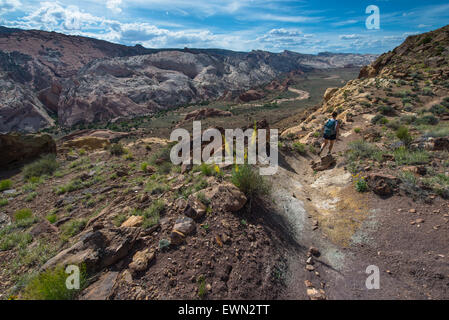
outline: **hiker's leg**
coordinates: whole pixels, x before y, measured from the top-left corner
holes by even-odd
[[[320,153],[324,150],[326,146],[329,141],[330,140],[325,139],[321,146],[320,151]]]
[[[329,153],[330,154],[331,154],[333,147],[335,141],[334,140],[330,140]]]

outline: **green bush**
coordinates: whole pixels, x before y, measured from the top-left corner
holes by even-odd
[[[2,207],[8,205],[9,202],[8,199],[0,199],[0,207]]]
[[[449,112],[448,108],[442,105],[433,105],[429,110],[432,114],[437,115],[445,114],[445,113]]]
[[[12,186],[12,181],[8,179],[4,179],[6,180],[1,180],[0,183],[0,191],[2,191],[10,189]]]
[[[377,115],[371,119],[371,123],[374,124],[384,124],[388,123],[388,119],[383,116],[384,115],[379,114]]]
[[[303,144],[298,142],[294,142],[292,146],[295,151],[301,154],[305,154],[306,152],[306,146]]]
[[[349,143],[349,150],[347,154],[347,157],[352,161],[358,160],[361,159],[374,159],[379,160],[381,156],[382,152],[379,148],[374,145],[363,140],[356,140],[356,141]]]
[[[66,240],[76,235],[82,231],[85,227],[87,222],[85,219],[76,219],[78,220],[73,220],[67,223],[62,226],[62,240]]]
[[[360,192],[360,193],[368,191],[368,186],[366,180],[362,177],[356,181],[355,186],[356,191]]]
[[[383,115],[388,115],[392,116],[396,114],[396,113],[395,109],[391,106],[387,105],[388,106],[381,106],[377,109],[377,113],[378,112]]]
[[[31,218],[33,217],[32,211],[30,209],[26,208],[25,209],[21,209],[16,211],[14,214],[14,219],[17,221],[19,221]]]
[[[46,216],[47,221],[48,221],[53,224],[54,223],[58,220],[58,218],[56,214],[50,214]]]
[[[79,292],[87,286],[87,275],[85,266],[80,266],[80,289],[68,289],[66,285],[66,281],[69,276],[65,271],[65,267],[58,267],[54,269],[50,269],[45,271],[30,281],[24,290],[23,297],[27,300],[70,300],[75,299]]]
[[[32,163],[25,166],[23,170],[23,174],[25,179],[30,179],[34,177],[40,177],[44,175],[51,175],[55,172],[58,167],[58,162],[57,164],[56,155],[50,154],[42,157],[38,160]]]
[[[399,139],[406,145],[410,144],[413,140],[412,136],[410,135],[409,130],[406,126],[402,126],[396,131],[396,135],[398,139]]]
[[[116,143],[111,145],[109,150],[111,154],[111,155],[118,156],[123,155],[125,153],[125,149],[124,148],[120,143]]]
[[[160,216],[163,212],[164,211],[166,206],[164,201],[161,200],[157,200],[147,209],[143,212],[144,220],[142,227],[144,229],[150,228],[159,223],[160,217]]]
[[[248,164],[243,164],[235,167],[232,172],[232,176],[231,180],[233,184],[239,188],[250,200],[254,198],[268,194],[270,190],[270,186],[268,184],[259,173]]]
[[[400,147],[394,151],[394,155],[396,163],[399,165],[425,164],[429,162],[429,155],[426,151],[422,150],[415,151],[411,151],[404,147]]]
[[[432,115],[425,115],[415,120],[414,124],[419,125],[436,125],[439,123],[439,119]]]
[[[32,237],[29,233],[23,232],[14,232],[5,235],[0,238],[0,251],[4,251],[9,250],[16,247],[22,248],[26,248],[27,245],[32,242]]]

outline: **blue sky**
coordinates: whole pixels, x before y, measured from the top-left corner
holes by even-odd
[[[151,48],[181,48],[185,47],[208,48],[220,48],[243,51],[258,49],[278,52],[289,50],[305,53],[332,52],[379,53],[393,49],[409,35],[429,31],[443,26],[449,23],[449,3],[445,1],[417,1],[393,0],[343,1],[237,0],[66,0],[52,1],[0,0],[0,24],[4,26],[53,31],[77,35],[89,36],[127,45],[141,44]],[[380,11],[380,30],[368,30],[365,25],[365,21],[369,15],[364,12],[369,5],[376,5]]]

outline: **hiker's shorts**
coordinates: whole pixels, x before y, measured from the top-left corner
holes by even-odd
[[[325,133],[324,138],[324,139],[329,140],[336,140],[336,134],[332,135],[326,135]]]

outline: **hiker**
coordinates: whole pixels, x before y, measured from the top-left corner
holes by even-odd
[[[329,142],[329,150],[328,154],[331,154],[334,143],[337,138],[339,131],[339,124],[337,119],[336,121],[336,118],[338,114],[337,112],[333,112],[332,114],[332,118],[327,121],[324,127],[324,141],[322,145],[321,146],[319,154],[321,154],[324,149],[327,145]]]

